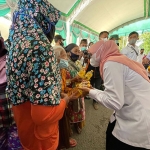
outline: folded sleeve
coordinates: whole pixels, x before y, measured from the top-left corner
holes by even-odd
[[[124,84],[123,69],[123,65],[118,63],[109,61],[110,62],[106,62],[104,66],[104,72],[103,74],[104,78],[104,82],[105,90],[103,91],[95,89],[90,90],[89,96],[93,99],[94,99],[98,102],[99,102],[106,107],[115,110],[120,110],[124,104]]]

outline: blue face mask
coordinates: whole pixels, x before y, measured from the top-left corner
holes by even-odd
[[[68,63],[68,60],[62,59],[60,59],[60,61],[59,65],[60,69],[64,69],[62,68],[67,69],[69,65]]]
[[[81,47],[81,51],[83,51],[87,50],[87,47]]]

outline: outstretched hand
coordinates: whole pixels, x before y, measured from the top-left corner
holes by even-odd
[[[91,89],[92,88],[84,87],[79,87],[78,89],[82,90],[84,94],[84,95],[88,95]]]
[[[81,77],[77,76],[75,77],[70,81],[75,82],[80,82],[78,83],[82,82],[83,79]]]
[[[61,93],[61,98],[65,100],[66,100],[67,104],[68,103],[71,101],[77,100],[79,98],[75,95],[77,95],[77,92],[73,93],[70,94],[72,95],[69,95],[65,93]]]
[[[89,81],[83,81],[80,87],[78,88],[83,91],[84,95],[84,96],[88,95],[90,91],[92,88],[92,87],[89,83]]]
[[[69,102],[69,96],[65,93],[61,93],[61,98],[65,100],[68,105]]]

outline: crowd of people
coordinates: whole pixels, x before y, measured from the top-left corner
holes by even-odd
[[[79,45],[74,43],[64,46],[65,39],[60,35],[55,35],[55,26],[60,17],[60,12],[46,0],[31,0],[33,1],[20,0],[18,3],[18,9],[14,13],[13,21],[9,33],[9,38],[4,43],[4,39],[0,36],[0,149],[5,150],[10,149],[15,150],[61,150],[77,146],[77,141],[72,136],[74,131],[82,135],[82,130],[85,125],[85,99],[93,99],[93,106],[95,110],[99,110],[99,103],[114,111],[110,119],[106,133],[106,150],[139,150],[150,149],[150,101],[149,97],[150,89],[150,53],[146,56],[143,49],[140,50],[135,44],[139,37],[138,33],[134,31],[129,34],[127,46],[120,51],[119,48],[119,39],[118,35],[113,35],[109,37],[109,31],[100,31],[98,43],[90,42],[89,44],[87,39],[82,39]],[[93,71],[93,75],[90,80],[91,87],[87,86],[88,82],[78,75],[83,68],[86,72]],[[83,86],[76,88],[79,83],[83,83]],[[51,46],[53,39],[55,42],[55,47]],[[78,91],[82,91],[82,95],[78,96]]]

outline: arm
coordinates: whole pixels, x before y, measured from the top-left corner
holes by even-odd
[[[66,87],[66,70],[65,69],[61,69],[61,79],[62,77],[61,84],[62,82],[61,87],[61,92],[64,92]]]
[[[128,53],[126,48],[127,47],[123,48],[121,52],[122,54],[127,56]]]
[[[123,68],[121,64],[114,62],[106,62],[104,66],[104,81],[105,91],[101,91],[96,89],[91,89],[89,94],[91,98],[95,99],[96,101],[101,103],[102,104],[106,107],[114,110],[118,110],[121,109],[124,104],[124,85],[123,72]]]

